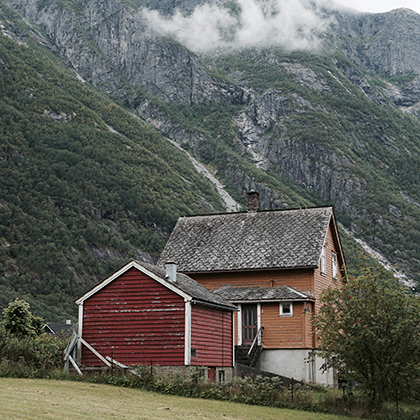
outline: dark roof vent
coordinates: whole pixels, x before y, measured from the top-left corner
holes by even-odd
[[[247,209],[248,212],[255,212],[259,210],[259,193],[253,190],[251,190],[251,191],[247,193],[248,204]]]

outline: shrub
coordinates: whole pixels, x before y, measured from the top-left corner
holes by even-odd
[[[26,370],[33,372],[37,371],[48,372],[62,368],[62,355],[69,339],[69,336],[57,335],[49,335],[45,334],[37,337],[18,337],[0,329],[0,359],[2,366],[0,370],[0,376],[11,376],[6,372],[15,372],[14,375],[25,377],[31,377],[32,374],[26,373]],[[34,376],[39,378],[39,375]]]

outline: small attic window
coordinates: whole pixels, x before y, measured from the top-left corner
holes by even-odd
[[[293,303],[291,302],[284,302],[280,303],[280,311],[279,315],[282,316],[293,316]]]
[[[325,246],[323,246],[321,251],[320,264],[320,271],[322,275],[326,275],[326,253]]]

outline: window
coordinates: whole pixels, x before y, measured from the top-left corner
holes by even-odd
[[[321,251],[320,266],[320,270],[321,274],[325,275],[326,273],[326,253],[325,246],[323,246]]]
[[[334,252],[332,254],[332,270],[333,278],[337,278],[338,270],[337,258],[337,254]]]
[[[284,302],[280,303],[280,316],[293,316],[293,303],[291,302]]]

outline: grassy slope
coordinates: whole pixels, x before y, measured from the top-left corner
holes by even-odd
[[[123,388],[75,382],[0,378],[0,419],[10,419],[14,418],[35,420],[50,419],[81,419],[88,420],[118,418],[142,420],[179,419],[200,419],[253,420],[257,418],[268,420],[343,420],[348,417],[254,406],[207,400],[175,397]]]

